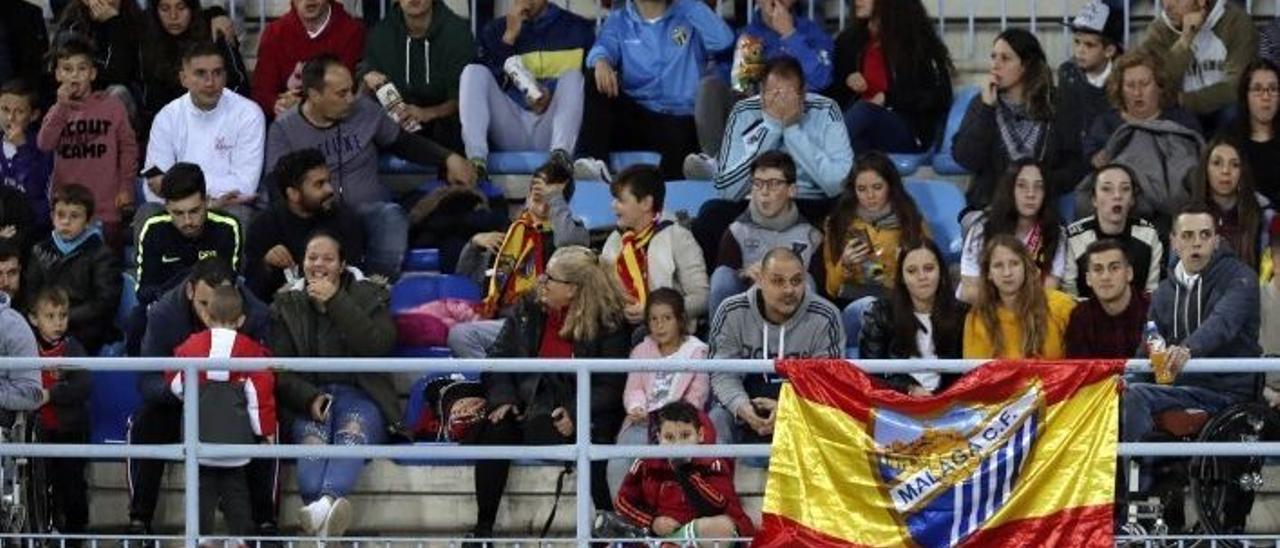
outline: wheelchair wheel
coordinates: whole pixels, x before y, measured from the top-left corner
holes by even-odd
[[[1246,534],[1248,527],[1248,518],[1253,506],[1254,495],[1263,485],[1261,471],[1266,458],[1255,456],[1235,457],[1196,457],[1191,460],[1189,470],[1192,501],[1199,516],[1203,534],[1212,535]],[[1244,442],[1280,440],[1280,418],[1274,410],[1262,403],[1243,403],[1229,407],[1215,416],[1204,426],[1197,440],[1204,442]],[[1220,540],[1216,545],[1231,547],[1242,546],[1238,541]]]

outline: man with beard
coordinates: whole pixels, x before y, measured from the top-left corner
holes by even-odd
[[[300,265],[308,237],[316,231],[322,230],[339,236],[349,264],[359,267],[363,265],[364,231],[357,217],[337,201],[323,153],[315,148],[305,148],[284,155],[276,164],[271,176],[285,199],[273,202],[271,208],[259,214],[249,228],[255,237],[247,243],[245,274],[249,288],[259,297],[269,302],[276,291],[286,283],[286,272]]]
[[[805,267],[802,258],[789,248],[779,247],[771,250],[763,257],[758,282],[745,292],[726,299],[716,312],[710,328],[709,358],[714,359],[843,358],[845,339],[840,310],[807,288]],[[772,436],[779,394],[784,378],[776,374],[712,373],[712,390],[720,404],[712,408],[710,416],[716,428],[718,443],[768,441]]]

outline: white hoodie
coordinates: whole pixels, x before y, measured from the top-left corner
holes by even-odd
[[[216,106],[210,111],[201,110],[193,103],[190,92],[172,101],[160,110],[153,121],[150,131],[143,172],[155,168],[166,172],[177,162],[195,163],[201,167],[206,179],[208,197],[218,198],[231,191],[246,195],[258,193],[259,179],[263,169],[265,134],[265,120],[262,111],[256,103],[229,90],[224,90]],[[159,203],[163,201],[144,184],[144,191],[148,202]]]

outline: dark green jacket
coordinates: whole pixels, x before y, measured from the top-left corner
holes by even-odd
[[[343,275],[340,289],[328,302],[323,312],[311,301],[303,287],[277,293],[272,308],[271,352],[278,357],[376,357],[390,355],[395,342],[396,329],[388,308],[389,292],[384,285],[354,277],[348,273]],[[402,416],[391,373],[382,372],[285,372],[278,374],[276,394],[285,425],[291,424],[294,418],[309,416],[311,402],[322,393],[320,387],[330,384],[344,384],[362,389],[377,404],[389,429],[399,430]]]
[[[403,12],[398,3],[392,4],[389,14],[368,34],[363,61],[360,65],[360,73],[375,70],[384,74],[392,81],[408,103],[420,106],[433,106],[458,97],[460,76],[464,67],[476,59],[476,48],[467,22],[452,12],[441,2],[435,2],[431,21],[424,39],[411,38],[405,25]]]

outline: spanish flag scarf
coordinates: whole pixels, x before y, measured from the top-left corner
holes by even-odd
[[[655,217],[651,223],[644,229],[640,231],[628,230],[622,235],[621,250],[616,262],[616,270],[624,290],[627,295],[642,305],[646,303],[648,290],[647,281],[648,275],[647,248],[654,235],[671,223],[661,222]]]
[[[545,267],[542,224],[526,209],[513,223],[505,235],[494,262],[493,273],[490,278],[488,291],[482,304],[481,313],[485,318],[493,318],[505,303],[510,303],[536,286],[538,278],[543,272]]]

